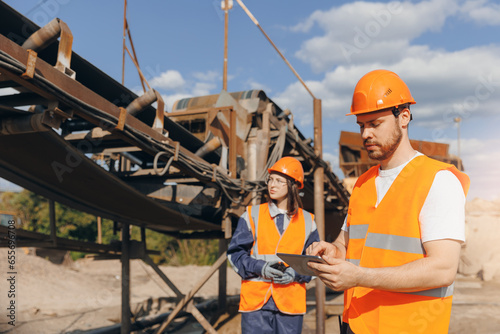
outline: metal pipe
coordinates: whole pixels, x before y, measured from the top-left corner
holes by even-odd
[[[156,94],[154,90],[150,90],[133,100],[126,108],[127,111],[130,115],[135,116],[137,115],[148,106],[150,105],[157,100]]]
[[[207,142],[195,152],[195,156],[196,155],[200,157],[203,157],[212,152],[218,148],[222,145],[222,142],[219,137],[216,136]]]
[[[133,163],[139,166],[141,166],[143,165],[143,161],[137,158],[130,153],[128,152],[121,152],[120,154],[125,158],[132,162]]]
[[[0,135],[4,135],[19,134],[35,132],[42,132],[47,131],[51,128],[44,124],[43,121],[44,114],[40,113],[36,114],[16,117],[9,118],[5,118],[0,120]]]
[[[30,49],[34,51],[39,52],[52,43],[57,40],[61,33],[61,29],[58,18],[54,18],[52,21],[32,34],[21,46],[25,49]]]

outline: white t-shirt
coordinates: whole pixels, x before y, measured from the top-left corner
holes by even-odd
[[[422,242],[444,239],[452,239],[465,242],[465,196],[460,182],[452,172],[446,170],[442,170],[437,173],[428,194],[420,213],[419,218],[421,230]],[[375,179],[377,195],[377,207],[398,175],[409,162],[416,157],[423,154],[417,151],[417,154],[407,162],[397,167],[386,170],[379,170],[379,174]],[[347,231],[345,220],[342,230]]]

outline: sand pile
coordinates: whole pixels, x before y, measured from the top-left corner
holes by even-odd
[[[459,273],[466,275],[478,275],[484,280],[490,280],[494,278],[500,278],[500,200],[492,201],[488,201],[477,198],[466,203],[466,243],[462,250],[461,262],[459,269]]]

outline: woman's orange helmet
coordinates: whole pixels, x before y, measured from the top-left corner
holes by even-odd
[[[390,71],[381,69],[372,71],[364,75],[358,82],[354,90],[350,113],[345,115],[354,115],[372,112],[392,107],[396,107],[405,104],[416,104],[413,98],[408,87],[398,75]]]
[[[303,188],[304,173],[302,165],[296,158],[290,157],[284,157],[279,160],[270,168],[268,170],[269,173],[273,172],[277,172],[288,176],[295,180],[299,185],[299,189]]]

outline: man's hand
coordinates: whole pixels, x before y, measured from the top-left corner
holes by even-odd
[[[315,271],[316,274],[326,286],[330,287],[333,291],[343,291],[349,288],[357,286],[362,268],[355,265],[344,260],[329,256],[323,255],[323,259],[329,264],[323,264],[315,262],[309,262],[308,266]]]
[[[322,257],[328,257],[333,258],[344,259],[344,254],[346,253],[341,251],[337,245],[323,241],[319,241],[321,242],[315,242],[310,245],[306,250],[306,254],[309,255],[318,255]]]
[[[271,266],[276,264],[280,262],[278,261],[269,261],[271,262],[266,262],[262,269],[261,273],[264,278],[270,280],[274,280],[278,278],[281,278],[284,274],[283,272],[279,270],[272,267]]]

